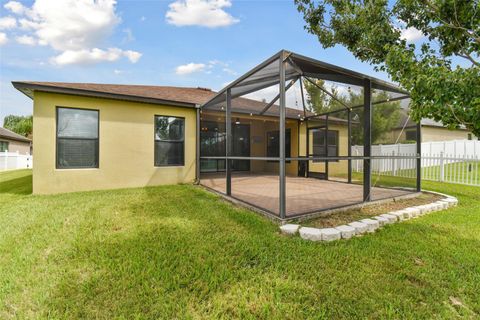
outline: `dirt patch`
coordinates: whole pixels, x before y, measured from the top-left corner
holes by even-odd
[[[392,211],[400,210],[409,207],[431,203],[442,199],[443,197],[439,195],[427,193],[421,193],[418,197],[407,199],[397,200],[385,203],[368,205],[362,208],[333,213],[331,215],[323,217],[318,217],[314,219],[305,221],[301,223],[301,225],[322,228],[329,227],[333,227],[344,224],[350,223],[354,221],[378,215]]]

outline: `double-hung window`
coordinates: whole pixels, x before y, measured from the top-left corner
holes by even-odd
[[[326,129],[314,129],[313,134],[313,155],[320,157],[334,157],[338,156],[338,131],[328,130],[328,136],[325,140],[325,135]],[[314,160],[314,162],[321,162],[324,160]],[[332,161],[337,161],[336,159]]]
[[[185,122],[184,118],[168,116],[155,116],[155,129],[154,166],[184,166],[184,135],[185,128],[184,124]]]
[[[99,168],[99,111],[95,110],[58,107],[57,112],[56,145],[56,167],[60,169],[77,168]]]

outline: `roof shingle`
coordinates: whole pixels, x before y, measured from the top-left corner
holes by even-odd
[[[5,128],[1,127],[0,128],[0,138],[25,142],[31,142],[31,140],[23,136],[9,130]]]

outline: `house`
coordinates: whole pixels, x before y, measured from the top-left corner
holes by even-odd
[[[4,152],[7,151],[13,153],[17,152],[24,155],[26,154],[30,154],[31,148],[31,140],[23,136],[2,127],[0,127],[0,152]]]
[[[33,100],[33,124],[34,148],[33,192],[39,194],[134,187],[197,182],[208,188],[252,206],[282,220],[320,211],[376,200],[401,196],[420,190],[420,178],[407,185],[382,187],[371,183],[371,127],[372,101],[372,90],[381,90],[397,94],[395,100],[407,99],[409,94],[395,85],[375,78],[287,51],[281,50],[218,92],[203,88],[193,88],[158,86],[16,81],[12,85]],[[322,79],[360,87],[366,92],[363,104],[318,115],[307,112],[302,94],[302,107],[286,105],[286,92],[297,83],[312,79]],[[364,145],[364,155],[358,158],[351,155],[351,132],[354,125],[361,128]],[[266,88],[278,89],[278,95],[269,102],[255,101],[244,96]],[[356,159],[362,162],[362,178],[352,179],[352,162]],[[360,108],[365,115],[361,124],[352,119]],[[419,173],[419,158],[412,157],[411,161],[416,161]]]
[[[204,88],[73,83],[13,82],[16,88],[34,100],[34,122],[33,133],[35,146],[34,153],[35,164],[33,176],[33,192],[38,194],[182,183],[190,183],[195,180],[197,143],[203,144],[205,156],[225,152],[224,137],[220,134],[225,128],[224,120],[210,114],[203,116],[200,132],[200,141],[196,141],[197,107],[214,96],[217,92]],[[250,116],[254,112],[263,109],[268,103],[243,98],[235,100],[234,127],[234,139],[244,145],[235,145],[235,154],[239,156],[251,156],[278,153],[278,121],[273,118],[279,107],[274,105],[270,113],[260,116]],[[300,130],[304,134],[305,127],[298,110],[287,108],[288,154],[297,157],[299,148],[307,147],[298,143]],[[335,135],[330,144],[330,151],[338,155],[338,148],[346,150],[347,129],[344,119],[332,119],[330,133]],[[258,162],[250,166],[248,161],[233,161],[233,170],[254,172],[263,171],[276,172],[278,164],[270,163],[260,166]],[[225,172],[225,162],[213,160],[200,161],[200,172]],[[288,174],[297,175],[298,163],[288,163],[287,170]],[[311,129],[309,135],[317,137],[319,130]],[[334,171],[340,164],[333,164],[329,167]],[[315,163],[313,167],[323,168],[323,164]],[[318,146],[311,144],[310,153]]]
[[[432,119],[425,118],[421,120],[422,142],[448,141],[457,140],[479,140],[476,136],[464,127],[461,127],[457,129],[448,129],[443,124]],[[391,133],[394,141],[415,141],[416,129],[416,125],[408,116],[406,109],[401,109],[401,112],[398,124]]]

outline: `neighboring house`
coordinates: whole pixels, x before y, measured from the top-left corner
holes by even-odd
[[[464,127],[452,130],[447,128],[440,122],[425,118],[421,120],[421,130],[422,142],[448,141],[455,140],[477,140],[479,139]],[[392,131],[392,138],[396,141],[399,135],[400,135],[399,141],[415,141],[416,129],[416,124],[409,118],[406,110],[402,109],[398,126]]]
[[[205,156],[225,155],[225,119],[221,113],[200,113],[199,106],[215,96],[216,92],[203,88],[73,83],[13,82],[13,86],[34,100],[33,117],[34,154],[35,164],[33,171],[33,192],[42,194],[100,189],[107,189],[194,182],[198,169],[202,172],[221,172],[225,170],[225,160],[203,160],[197,169],[197,152],[201,149]],[[268,103],[242,98],[232,100],[232,127],[234,156],[279,156],[278,106],[274,105],[263,116],[251,116],[264,108]],[[305,138],[307,131],[310,138],[309,154],[325,155],[326,149],[331,156],[348,153],[347,121],[330,117],[327,137],[319,120],[303,121],[303,113],[297,109],[286,108],[286,155],[294,157],[305,153],[307,147]],[[233,170],[255,172],[278,172],[278,162],[233,160]],[[290,175],[304,175],[297,160],[286,164],[286,172]],[[347,172],[347,162],[333,162],[329,163],[329,172]],[[316,162],[311,165],[310,171],[320,174],[325,171],[324,164]]]
[[[17,152],[23,155],[30,154],[31,148],[31,140],[23,136],[2,127],[0,127],[0,152],[4,152],[6,151],[14,153]]]

